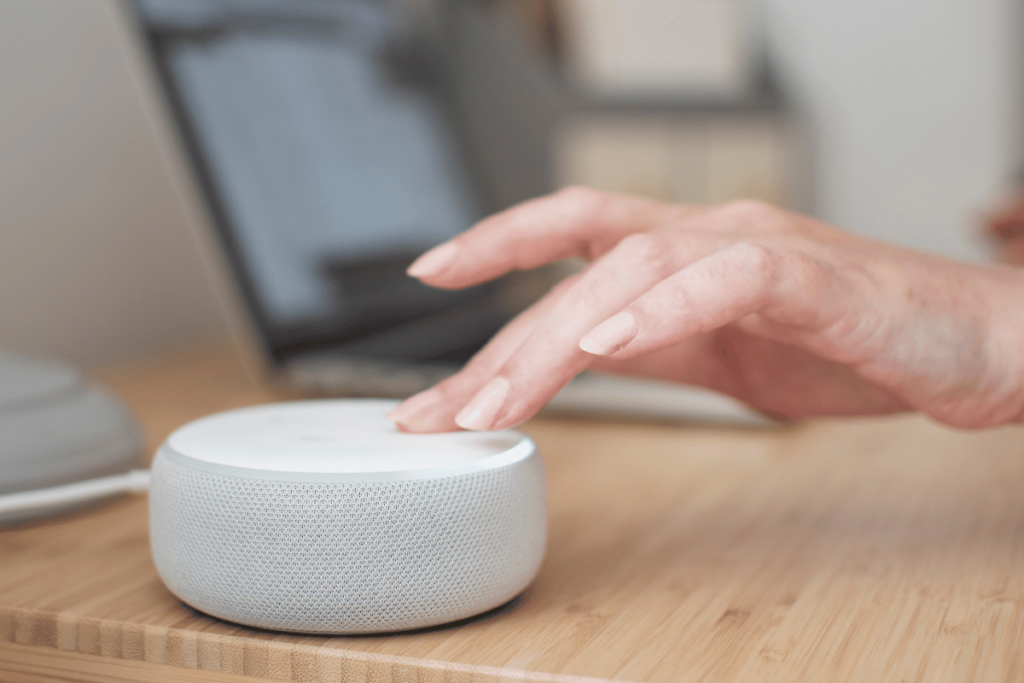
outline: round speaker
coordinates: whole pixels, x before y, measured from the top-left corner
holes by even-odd
[[[513,431],[405,435],[384,417],[396,402],[375,400],[322,400],[272,404],[220,413],[192,422],[174,432],[159,450],[153,464],[150,497],[151,546],[156,567],[167,587],[184,602],[207,614],[249,626],[295,632],[343,634],[397,631],[441,624],[473,616],[507,602],[523,591],[539,570],[547,538],[543,466],[531,439]]]

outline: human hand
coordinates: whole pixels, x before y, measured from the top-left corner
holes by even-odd
[[[671,205],[581,188],[571,188],[500,212],[421,257],[409,269],[410,274],[436,287],[459,288],[477,284],[518,268],[530,268],[575,255],[591,262],[585,271],[566,280],[506,326],[459,373],[402,403],[389,415],[401,429],[414,432],[503,429],[527,420],[584,368],[648,376],[707,387],[729,394],[764,412],[786,418],[826,415],[878,414],[917,409],[954,426],[979,427],[1024,420],[1024,273],[1011,268],[974,266],[860,238],[810,218],[748,200],[710,207]]]

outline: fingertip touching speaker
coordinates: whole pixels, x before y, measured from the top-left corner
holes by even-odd
[[[159,450],[153,464],[150,497],[151,546],[158,574],[176,596],[201,612],[244,625],[291,632],[345,634],[398,631],[438,625],[470,617],[506,603],[524,590],[539,570],[547,540],[543,465],[531,439],[513,431],[405,435],[384,416],[396,403],[378,400],[318,400],[265,405],[220,413],[192,422],[174,432]]]

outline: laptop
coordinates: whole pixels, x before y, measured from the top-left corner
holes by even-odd
[[[406,397],[452,374],[501,327],[572,269],[567,263],[509,275],[494,282],[455,292],[432,289],[405,275],[405,269],[420,253],[460,232],[489,213],[549,190],[548,139],[566,103],[544,66],[520,47],[484,3],[453,1],[415,4],[370,0],[135,0],[130,5],[152,76],[149,85],[161,119],[160,142],[206,266],[248,366],[261,377],[322,395]],[[762,425],[770,421],[738,402],[714,392],[656,382],[583,373],[550,402],[547,411],[602,416]]]

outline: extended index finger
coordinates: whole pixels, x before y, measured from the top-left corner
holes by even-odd
[[[485,219],[466,232],[426,253],[410,266],[408,273],[431,285],[446,288],[462,288],[490,280],[515,269],[528,269],[573,256],[580,256],[591,260],[607,252],[626,235],[646,231],[673,221],[686,219],[702,211],[700,207],[665,204],[635,197],[605,193],[582,187],[570,187],[551,195],[528,201]]]

